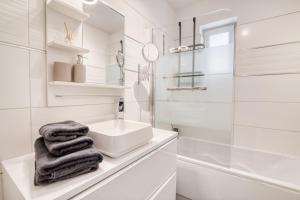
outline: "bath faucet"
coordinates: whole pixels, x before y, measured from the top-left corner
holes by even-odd
[[[180,131],[178,127],[175,127],[171,122],[171,130],[178,133],[177,138],[181,137],[180,136]]]

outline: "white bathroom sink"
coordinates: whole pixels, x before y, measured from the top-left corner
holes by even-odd
[[[96,148],[97,148],[104,154],[114,158],[121,156],[145,144],[153,137],[152,126],[149,124],[139,122],[124,120],[112,120],[91,124],[89,124],[90,131],[89,135],[93,138]]]

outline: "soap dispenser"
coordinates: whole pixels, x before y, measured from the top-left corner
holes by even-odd
[[[74,70],[73,73],[73,78],[74,82],[83,83],[86,81],[86,67],[87,66],[83,65],[83,56],[81,55],[77,55],[77,64],[74,65],[73,70]]]

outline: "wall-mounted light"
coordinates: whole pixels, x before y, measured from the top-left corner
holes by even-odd
[[[89,5],[92,5],[97,3],[99,1],[97,0],[82,0],[82,3]]]

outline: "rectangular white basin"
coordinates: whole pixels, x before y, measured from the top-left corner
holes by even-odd
[[[138,122],[126,120],[109,120],[111,121],[106,121],[92,124],[88,125],[90,129],[89,135],[93,138],[96,147],[104,154],[114,158],[121,156],[145,144],[153,137],[152,126],[149,124]]]

